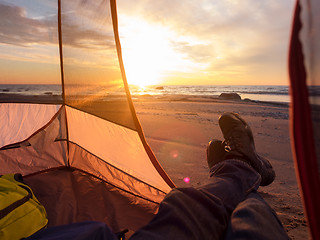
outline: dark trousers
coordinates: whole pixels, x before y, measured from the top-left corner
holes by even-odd
[[[260,175],[246,163],[238,160],[226,160],[214,166],[211,170],[211,183],[199,188],[181,188],[173,189],[160,204],[159,212],[150,223],[138,230],[129,240],[164,239],[228,239],[289,239],[283,227],[276,214],[257,192],[261,179]]]

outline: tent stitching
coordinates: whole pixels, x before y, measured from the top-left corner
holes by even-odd
[[[64,105],[74,109],[85,113],[96,117],[104,120],[109,122],[120,126],[134,131],[138,132],[137,129],[134,129],[119,123],[102,117],[92,113],[90,113],[82,109],[72,106],[68,104],[64,104]]]
[[[112,167],[128,176],[129,176],[138,181],[162,193],[166,194],[167,193],[163,191],[143,181],[135,177],[120,169],[105,161],[101,158],[92,153],[76,143],[75,143],[71,141],[69,142],[73,144],[74,144],[83,150],[97,158],[99,160]]]

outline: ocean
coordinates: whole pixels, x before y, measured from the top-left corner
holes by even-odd
[[[159,86],[147,87],[143,89],[136,88],[132,87],[131,89],[132,95],[138,94],[161,95],[167,96],[170,95],[178,95],[201,96],[209,96],[218,97],[222,93],[238,93],[242,99],[247,99],[259,101],[278,102],[289,103],[290,101],[288,86],[262,86],[234,85],[225,86],[219,85],[168,85],[163,86]]]
[[[148,95],[156,97],[180,95],[195,96],[210,96],[217,97],[222,93],[238,93],[241,97],[241,99],[248,99],[256,101],[290,103],[289,88],[288,86],[258,86],[254,85],[250,86],[246,85],[224,85],[226,86],[218,85],[160,85],[158,86],[149,86],[142,88],[130,86],[130,90],[133,97],[141,95]],[[10,84],[8,85],[0,85],[0,94],[14,94],[31,96],[32,95],[45,95],[50,96],[61,95],[61,85],[45,85],[37,84],[39,85],[18,84],[16,85]],[[314,86],[310,88],[309,94],[319,102],[320,98],[320,86]],[[92,95],[95,93],[88,91],[84,94]],[[106,92],[106,96],[111,94]]]

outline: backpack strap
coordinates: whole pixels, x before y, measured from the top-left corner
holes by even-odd
[[[23,188],[27,191],[28,191],[28,195],[19,200],[18,200],[5,208],[1,210],[0,211],[0,219],[4,218],[6,216],[15,209],[28,201],[32,197],[32,193],[30,189],[29,188],[22,185],[18,185]]]

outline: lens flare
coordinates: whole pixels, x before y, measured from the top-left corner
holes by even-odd
[[[177,150],[172,150],[171,153],[171,157],[175,159],[178,158],[179,154],[179,151]]]
[[[189,182],[190,184],[190,178],[189,177],[185,177],[183,180],[184,182],[188,184]]]

